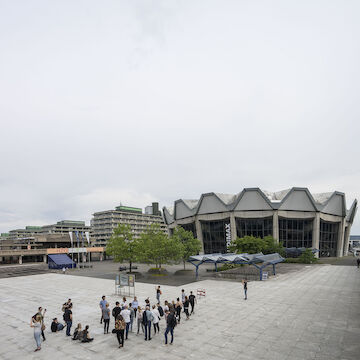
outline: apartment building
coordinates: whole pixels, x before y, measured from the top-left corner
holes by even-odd
[[[113,210],[102,211],[94,213],[91,223],[91,229],[92,246],[106,246],[106,244],[112,235],[115,228],[120,224],[129,224],[131,227],[135,237],[140,237],[141,233],[145,231],[151,224],[158,223],[166,235],[168,233],[167,228],[164,222],[161,214],[158,210],[159,206],[158,203],[154,203],[150,206],[154,208],[152,209],[146,208],[148,213],[143,213],[141,208],[137,208],[120,205]]]

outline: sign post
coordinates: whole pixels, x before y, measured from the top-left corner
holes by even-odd
[[[120,295],[135,296],[135,275],[133,274],[118,274],[117,276],[116,274],[115,285],[115,295]]]

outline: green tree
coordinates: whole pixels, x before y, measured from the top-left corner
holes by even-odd
[[[282,256],[285,256],[285,250],[282,244],[277,242],[272,236],[267,236],[263,238],[257,238],[253,236],[246,236],[242,238],[238,238],[232,242],[229,248],[230,252],[241,253],[247,253],[251,254],[263,252],[261,253],[265,254],[278,253]]]
[[[119,224],[117,228],[114,231],[114,233],[107,243],[106,253],[113,256],[115,262],[122,262],[126,261],[129,262],[129,267],[131,273],[132,270],[132,264],[139,259],[139,251],[140,253],[139,241],[133,237],[131,226],[126,224]]]
[[[262,250],[266,247],[266,243],[263,239],[254,237],[255,236],[245,236],[242,238],[237,238],[230,244],[229,249],[232,252],[239,253],[247,253],[252,254],[262,252]]]
[[[157,268],[161,269],[161,265],[168,263],[173,260],[179,260],[181,255],[181,249],[180,244],[163,232],[158,223],[154,223],[141,235],[140,240],[140,245],[141,251],[139,255],[141,260],[146,263],[154,264]]]
[[[312,252],[313,251],[309,248],[306,248],[305,250],[298,259],[299,259],[299,262],[307,264],[316,263],[318,260]]]
[[[277,242],[272,236],[267,236],[262,239],[265,241],[265,246],[262,251],[265,254],[278,253],[282,256],[285,257],[285,248],[284,248],[282,243],[281,242]]]
[[[183,227],[179,226],[174,229],[173,237],[172,235],[172,237],[174,241],[179,243],[179,247],[181,247],[181,260],[183,261],[184,269],[185,271],[185,265],[190,256],[198,254],[202,247],[202,245],[200,241],[196,238],[194,238],[193,233],[190,231],[186,231]]]

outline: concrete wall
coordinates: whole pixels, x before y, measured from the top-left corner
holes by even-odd
[[[235,240],[237,235],[236,226],[236,218],[256,218],[273,217],[273,237],[278,240],[279,238],[279,218],[298,219],[313,219],[313,238],[312,247],[319,249],[320,235],[320,220],[339,223],[339,233],[337,245],[337,256],[341,257],[347,253],[351,224],[347,222],[345,217],[327,214],[315,211],[293,211],[281,209],[275,210],[234,211],[230,211],[208,214],[200,214],[183,219],[176,220],[171,224],[169,225],[169,229],[172,229],[179,225],[191,223],[195,223],[198,239],[203,243],[201,225],[201,221],[212,221],[221,220],[229,218],[231,226],[231,234],[232,240]]]

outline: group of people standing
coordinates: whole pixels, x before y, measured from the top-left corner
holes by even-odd
[[[116,334],[119,346],[119,348],[124,347],[124,343],[128,338],[130,332],[134,332],[134,325],[137,324],[136,334],[139,335],[141,331],[144,335],[145,342],[152,340],[151,333],[153,328],[154,334],[160,334],[160,328],[159,324],[162,318],[165,318],[166,328],[164,334],[166,346],[168,343],[168,334],[170,333],[171,337],[170,344],[172,344],[174,339],[174,329],[178,323],[180,323],[182,308],[186,315],[186,319],[189,319],[190,315],[194,313],[194,309],[196,301],[195,296],[191,291],[189,297],[185,293],[184,288],[181,293],[181,298],[171,302],[165,301],[163,307],[160,300],[162,293],[160,286],[156,286],[156,304],[151,305],[149,298],[145,299],[145,306],[140,306],[136,295],[130,303],[124,296],[121,302],[117,301],[114,308],[112,309],[111,314],[114,318],[114,329],[111,331]],[[110,312],[110,306],[104,294],[101,299],[99,305],[101,312],[100,324],[104,323],[104,334],[109,334]],[[191,306],[191,312],[188,311]]]
[[[192,291],[187,296],[183,288],[181,294],[177,299],[170,302],[166,300],[163,306],[161,304],[162,287],[156,286],[156,304],[151,304],[149,298],[145,298],[145,304],[141,307],[136,295],[130,303],[124,296],[121,302],[116,301],[114,308],[110,312],[110,306],[104,294],[99,303],[101,314],[100,324],[104,324],[104,334],[108,334],[109,330],[111,315],[114,319],[114,328],[111,332],[116,334],[119,348],[124,347],[125,340],[127,340],[130,332],[135,332],[138,336],[141,331],[144,336],[145,341],[150,341],[152,330],[154,335],[160,334],[160,323],[163,318],[165,321],[165,328],[164,335],[165,345],[168,345],[168,334],[171,334],[170,344],[173,344],[174,338],[174,329],[181,320],[181,312],[185,314],[187,321],[194,312],[196,302],[196,298]],[[87,324],[83,330],[80,322],[71,336],[71,331],[73,320],[73,315],[72,311],[73,305],[70,298],[62,306],[64,324],[60,323],[57,318],[53,318],[51,325],[51,331],[54,333],[61,331],[66,327],[66,336],[70,337],[74,340],[78,340],[85,343],[93,341],[89,334],[89,327]],[[34,336],[37,347],[35,351],[41,350],[41,337],[46,340],[44,333],[45,328],[44,319],[46,311],[39,307],[37,312],[31,319],[30,325],[34,330]]]

